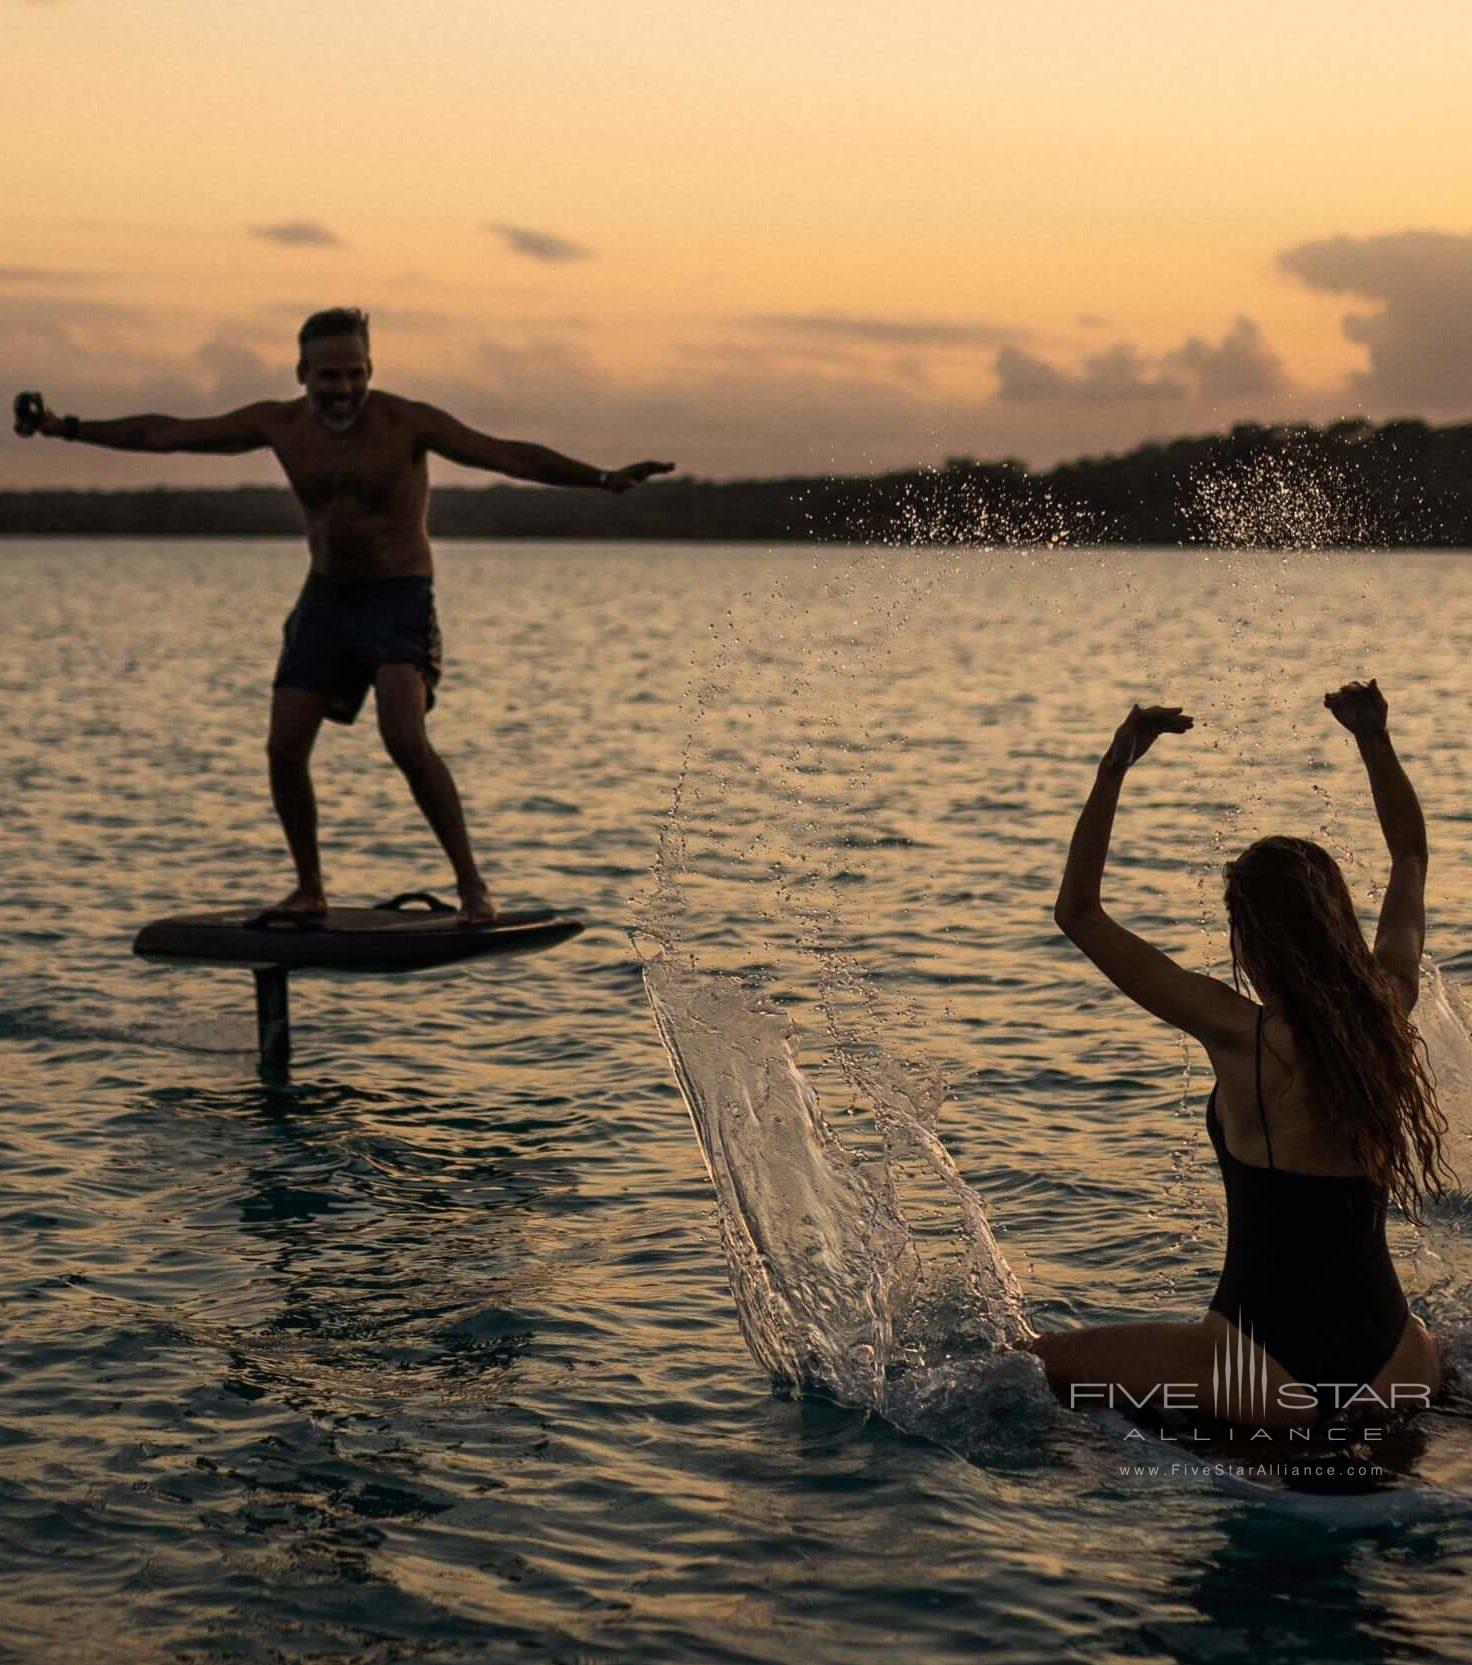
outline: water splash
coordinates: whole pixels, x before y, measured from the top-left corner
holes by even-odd
[[[1433,1214],[1439,1220],[1448,1223],[1466,1214],[1472,1220],[1472,1035],[1463,998],[1456,987],[1428,954],[1423,958],[1420,994],[1414,1016],[1416,1026],[1424,1042],[1440,1109],[1448,1121],[1448,1131],[1443,1143],[1444,1156],[1458,1177],[1459,1186]]]
[[[747,594],[712,630],[707,667],[693,671],[688,692],[694,708],[673,799],[661,828],[651,893],[636,901],[637,936],[658,950],[644,962],[645,987],[715,1191],[719,1226],[741,1329],[754,1356],[777,1382],[878,1411],[899,1425],[975,1451],[1023,1426],[1050,1422],[1055,1405],[1032,1355],[1005,1351],[1030,1335],[1021,1295],[977,1196],[965,1183],[936,1132],[947,1085],[937,1069],[899,1050],[894,1035],[911,1013],[891,992],[882,1001],[854,955],[844,910],[872,852],[899,828],[870,771],[871,738],[863,705],[851,695],[854,668],[915,645],[910,619],[966,560],[992,545],[1016,541],[1022,526],[983,502],[952,493],[916,496],[868,554],[823,563],[820,584],[778,571],[766,595]],[[778,964],[796,954],[803,993],[815,990],[827,1056],[847,1097],[841,1139],[820,1106],[813,1076],[798,1066],[798,1030],[772,994]],[[776,745],[735,750],[720,730],[731,708],[797,713]],[[1027,523],[1030,542],[1066,544],[1079,529],[1054,505],[1040,505]],[[741,979],[713,974],[698,963],[726,953],[739,921]],[[818,600],[841,627],[813,636],[804,615]],[[914,549],[958,545],[955,558],[909,562]],[[783,651],[794,629],[802,636],[801,654]]]
[[[1408,525],[1417,523],[1416,503],[1402,496],[1389,506],[1354,453],[1327,447],[1321,435],[1289,429],[1263,431],[1243,453],[1201,466],[1189,477],[1182,515],[1200,543],[1222,549],[1339,550],[1403,542]]]
[[[798,1035],[791,1019],[760,989],[701,972],[689,958],[665,952],[644,964],[645,988],[691,1119],[716,1196],[718,1221],[741,1329],[754,1357],[779,1383],[880,1412],[898,1425],[971,1450],[1030,1437],[1051,1416],[1052,1398],[1031,1354],[1006,1352],[1031,1335],[1020,1287],[1005,1260],[982,1207],[936,1135],[934,1078],[877,1049],[849,1067],[849,1079],[863,1084],[871,1115],[839,1139],[797,1062]]]
[[[844,523],[836,524],[825,486],[810,488],[802,494],[803,517],[811,536],[821,539],[841,538],[873,547],[902,548],[953,546],[993,552],[1001,549],[1078,547],[1103,540],[1109,527],[1098,510],[1033,476],[1016,463],[984,464],[958,457],[939,467],[925,467],[903,478],[877,477],[870,495],[846,503]]]

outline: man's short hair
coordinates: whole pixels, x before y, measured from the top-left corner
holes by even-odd
[[[307,346],[312,341],[334,336],[353,335],[361,339],[366,349],[369,345],[369,316],[357,308],[331,308],[311,314],[303,323],[298,333],[299,353],[304,358]]]

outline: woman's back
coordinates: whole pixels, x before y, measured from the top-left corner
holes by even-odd
[[[1346,1129],[1317,1106],[1292,1033],[1285,1021],[1268,1006],[1261,1016],[1261,1114],[1258,1104],[1256,1046],[1217,1055],[1216,1113],[1230,1154],[1246,1164],[1332,1177],[1365,1177]]]
[[[1243,1142],[1262,1145],[1260,1162],[1232,1149],[1220,1112],[1221,1095],[1214,1089],[1207,1111],[1207,1127],[1220,1165],[1227,1204],[1228,1227],[1224,1266],[1210,1306],[1258,1344],[1299,1382],[1319,1385],[1371,1382],[1395,1352],[1405,1325],[1408,1307],[1385,1242],[1386,1193],[1349,1162],[1326,1166],[1343,1139],[1311,1103],[1291,1059],[1278,1058],[1288,1090],[1289,1113],[1277,1117],[1269,1110],[1267,1016],[1259,1007],[1253,1028],[1252,1071],[1255,1138]],[[1240,1097],[1233,1118],[1239,1136],[1247,1130]]]

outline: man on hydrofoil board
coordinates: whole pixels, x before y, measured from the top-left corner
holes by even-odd
[[[428,454],[535,483],[623,492],[673,468],[673,463],[647,461],[606,472],[543,447],[482,434],[434,406],[370,388],[368,317],[354,308],[316,312],[300,327],[297,375],[305,396],[290,401],[262,401],[225,414],[194,420],[149,414],[102,421],[55,416],[35,394],[17,399],[17,430],[128,451],[237,454],[268,447],[274,452],[306,517],[311,566],[303,590],[285,625],[283,649],[275,672],[268,744],[271,795],[296,869],[297,883],[279,910],[314,915],[327,909],[318,842],[316,801],[309,770],[310,753],[324,718],[350,725],[373,688],[382,740],[453,866],[465,923],[493,923],[497,912],[474,857],[454,779],[428,739],[425,722],[441,672],[441,640],[434,606],[432,554],[427,531]]]

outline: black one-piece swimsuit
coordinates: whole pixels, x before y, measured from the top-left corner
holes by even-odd
[[[1262,1096],[1262,1012],[1259,1008],[1255,1043],[1257,1101],[1270,1161],[1267,1167],[1244,1162],[1229,1153],[1215,1107],[1216,1087],[1207,1102],[1206,1125],[1221,1168],[1227,1203],[1227,1242],[1223,1271],[1209,1307],[1225,1316],[1300,1382],[1368,1385],[1388,1361],[1399,1342],[1409,1312],[1385,1239],[1386,1195],[1367,1178],[1315,1174],[1275,1168]]]

